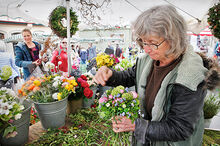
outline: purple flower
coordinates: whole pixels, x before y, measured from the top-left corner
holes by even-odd
[[[124,112],[120,115],[125,116],[125,112]]]

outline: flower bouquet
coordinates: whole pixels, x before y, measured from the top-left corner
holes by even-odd
[[[113,67],[117,63],[120,61],[115,57],[113,56],[115,55],[108,55],[104,53],[100,53],[102,54],[98,54],[96,58],[97,69],[98,68],[100,68],[102,66]]]
[[[129,92],[128,89],[122,86],[118,86],[113,89],[107,90],[105,94],[99,99],[99,112],[101,117],[109,119],[113,117],[120,116],[125,116],[133,121],[138,118],[140,114],[139,102],[138,95],[136,92],[132,91]]]
[[[24,144],[28,139],[29,126],[30,116],[31,103],[27,101],[26,100],[21,103],[20,102],[13,90],[2,87],[0,90],[0,146],[1,144],[5,145],[4,144],[10,145],[11,144],[15,144],[15,142],[19,145]]]
[[[37,77],[33,77],[24,84],[20,90],[18,90],[19,96],[24,97],[22,96],[28,97],[32,100],[34,101],[35,108],[37,111],[41,122],[44,129],[62,127],[65,123],[65,119],[67,103],[67,97],[73,92],[74,94],[76,86],[78,85],[74,77],[72,77],[68,78],[63,76],[57,75],[49,75],[51,76]]]
[[[120,62],[113,67],[116,71],[121,71],[126,70],[134,65],[135,64],[127,59],[122,59]]]

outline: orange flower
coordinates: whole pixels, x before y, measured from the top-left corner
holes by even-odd
[[[32,76],[29,81],[32,80],[36,79],[34,78],[36,77]]]
[[[23,96],[27,96],[26,92],[23,92],[22,94]]]
[[[28,88],[29,91],[33,90],[35,86],[34,84],[31,84]]]
[[[41,89],[39,88],[41,87],[36,86],[33,88],[33,92],[35,92]]]

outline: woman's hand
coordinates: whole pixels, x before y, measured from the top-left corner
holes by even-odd
[[[105,85],[108,80],[112,75],[113,74],[112,70],[111,70],[105,66],[103,66],[100,68],[99,69],[96,73],[95,77],[93,78],[93,82],[94,80],[97,84],[101,84],[102,86],[106,86]]]
[[[39,59],[31,63],[34,64],[37,66],[41,64],[41,59]]]
[[[133,131],[135,130],[135,126],[134,122],[133,124],[131,120],[124,116],[119,116],[115,117],[115,118],[116,119],[112,118],[113,127],[113,131],[117,133],[120,132],[124,132]]]

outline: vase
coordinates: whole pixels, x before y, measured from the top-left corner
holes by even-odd
[[[83,102],[83,98],[82,97],[78,99],[76,99],[68,100],[67,107],[67,114],[74,114],[75,113],[82,108]]]
[[[65,125],[66,110],[67,106],[67,98],[65,98],[59,101],[47,103],[40,103],[34,102],[35,109],[36,109],[41,122],[43,128],[46,129],[50,128],[53,129],[61,127]]]
[[[89,99],[85,98],[83,100],[83,108],[90,108],[93,103],[94,105],[95,95],[96,97],[97,86],[94,86],[89,88],[93,91],[93,96],[90,98]]]
[[[106,91],[107,90],[111,89],[111,87],[109,86],[105,86],[99,85],[99,97],[101,97]]]
[[[23,104],[25,108],[25,110],[21,113],[22,115],[20,119],[16,120],[12,123],[16,128],[17,135],[14,137],[6,138],[2,138],[4,137],[0,136],[0,145],[3,146],[16,146],[23,145],[28,141],[29,133],[29,129],[30,115],[32,103],[30,101],[24,100]]]
[[[212,118],[208,119],[204,119],[204,128],[209,128],[212,120]]]

